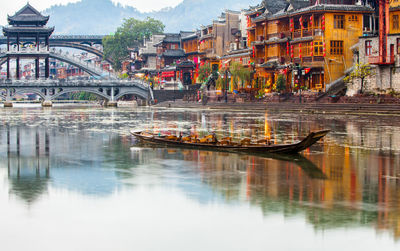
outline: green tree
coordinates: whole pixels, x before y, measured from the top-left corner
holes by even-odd
[[[164,30],[165,26],[162,22],[152,18],[148,17],[144,20],[138,20],[133,18],[125,19],[121,27],[117,28],[117,30],[114,35],[105,36],[103,40],[104,54],[104,58],[111,58],[113,61],[113,68],[118,71],[121,70],[122,61],[129,58],[129,53],[128,49],[133,47],[138,46],[143,43],[144,39],[148,39],[154,34],[161,34]]]
[[[212,71],[210,64],[206,63],[208,64],[205,64],[201,66],[200,65],[199,72],[199,76],[198,78],[200,82],[205,82],[208,78],[211,75]]]
[[[71,93],[69,94],[70,100],[83,100],[94,101],[99,100],[99,96],[98,96],[95,94],[86,92],[82,91],[84,92],[77,92]]]
[[[363,93],[364,85],[365,78],[372,75],[371,68],[369,64],[367,63],[359,63],[355,65],[355,69],[350,73],[350,75],[344,78],[344,82],[347,83],[352,83],[354,79],[360,79],[361,85],[360,89],[360,93]]]
[[[233,84],[234,89],[238,89],[239,87],[239,83],[241,84],[241,88],[244,88],[244,83],[246,83],[250,82],[251,75],[251,71],[250,69],[245,67],[241,64],[237,62],[233,62],[229,68],[229,69],[231,73]]]
[[[285,90],[286,90],[286,85],[285,76],[283,74],[279,74],[276,81],[276,91],[280,93]]]

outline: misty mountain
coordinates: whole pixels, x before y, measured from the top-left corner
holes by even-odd
[[[110,0],[83,0],[76,3],[70,3],[66,5],[55,5],[45,10],[43,13],[50,16],[49,26],[56,26],[55,34],[109,34],[114,32],[118,26],[122,24],[124,18],[128,18],[133,17],[139,19],[143,19],[148,16],[161,20],[166,26],[165,32],[178,32],[181,30],[193,30],[200,27],[200,25],[206,25],[211,24],[212,20],[217,18],[225,9],[238,10],[249,7],[249,5],[255,5],[261,2],[261,0],[224,0],[220,1],[212,0],[185,0],[180,4],[172,8],[167,8],[157,11],[143,13],[135,8],[115,4]]]

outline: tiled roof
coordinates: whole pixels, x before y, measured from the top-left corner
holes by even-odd
[[[193,32],[189,34],[185,34],[187,35],[181,37],[182,40],[187,40],[197,38],[198,36],[197,32]]]
[[[9,26],[5,26],[7,27],[3,27],[3,33],[6,37],[6,33],[15,32],[28,33],[32,32],[33,33],[38,33],[36,32],[43,33],[51,33],[54,31],[54,27],[25,27]]]
[[[287,16],[305,12],[314,11],[339,11],[360,12],[371,12],[374,10],[370,7],[359,5],[344,5],[324,4],[319,4],[321,5],[316,5],[305,7],[305,8],[289,10],[285,12],[280,12],[268,17],[269,18],[271,19],[287,15]]]
[[[180,34],[169,33],[168,32],[163,40],[163,42],[170,43],[180,43]]]
[[[44,16],[38,11],[34,8],[28,3],[26,5],[13,16],[8,16],[8,20],[10,23],[21,22],[46,22],[49,20],[49,16]]]
[[[262,4],[265,8],[267,13],[268,12],[270,14],[274,14],[279,11],[286,8],[288,4],[289,3],[285,0],[263,0]]]
[[[291,6],[294,10],[296,10],[310,6],[310,2],[309,1],[299,0],[290,0],[289,2],[289,6],[287,7]]]
[[[175,49],[177,50],[166,50],[163,54],[164,57],[184,57],[185,55],[185,54],[184,50],[180,49]]]

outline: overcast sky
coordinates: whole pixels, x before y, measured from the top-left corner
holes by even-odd
[[[127,5],[135,7],[141,11],[145,11],[158,10],[164,8],[164,7],[175,6],[184,0],[112,0],[113,2],[117,2],[123,5]],[[0,25],[5,25],[7,20],[7,14],[12,15],[26,4],[27,0],[0,0],[1,5],[0,10]],[[78,2],[82,0],[29,0],[29,3],[34,7],[40,11],[42,11],[52,5],[59,4],[66,4],[72,2]]]

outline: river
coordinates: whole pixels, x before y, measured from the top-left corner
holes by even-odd
[[[400,119],[380,116],[356,116],[297,114],[272,111],[258,112],[148,108],[129,109],[77,108],[58,107],[47,109],[27,107],[0,110],[0,249],[6,250],[274,250],[400,250]],[[154,148],[139,144],[130,134],[130,130],[147,130],[159,133],[180,132],[204,135],[214,132],[220,137],[229,136],[237,139],[252,136],[267,138],[276,143],[290,143],[302,138],[311,130],[332,129],[331,133],[323,140],[300,155],[288,157],[282,156],[264,156],[163,148]]]

